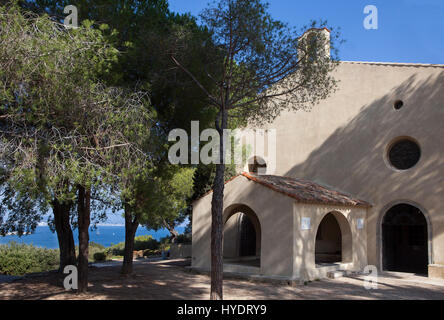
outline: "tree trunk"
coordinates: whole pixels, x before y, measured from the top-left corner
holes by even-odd
[[[164,227],[171,233],[172,238],[171,242],[174,243],[176,242],[176,240],[179,235],[179,234],[174,228],[174,226],[170,225],[164,218],[163,223]]]
[[[121,274],[125,274],[125,275],[133,273],[133,261],[134,241],[136,232],[139,224],[137,216],[133,219],[130,208],[125,204],[125,240],[124,257],[123,264],[121,270]]]
[[[88,265],[89,243],[90,210],[90,191],[79,185],[78,188],[78,220],[79,242],[78,274],[78,292],[83,293],[87,291],[88,283]]]
[[[212,215],[211,236],[211,283],[210,300],[223,300],[223,254],[222,250],[223,240],[223,223],[222,219],[223,211],[224,183],[225,162],[224,139],[223,130],[226,129],[227,123],[227,115],[226,111],[221,111],[221,123],[220,127],[216,122],[216,128],[218,129],[220,137],[220,163],[216,165],[216,172],[213,189],[212,206],[211,211]]]
[[[75,246],[72,229],[70,223],[70,211],[73,203],[68,202],[60,203],[56,198],[52,203],[54,218],[55,227],[59,245],[60,257],[60,263],[59,272],[63,272],[65,266],[70,265],[76,265],[76,259]]]

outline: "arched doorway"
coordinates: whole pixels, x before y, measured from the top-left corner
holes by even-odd
[[[240,205],[230,209],[226,215],[224,221],[224,231],[223,254],[224,260],[232,263],[236,263],[254,266],[260,266],[261,229],[259,221],[253,210],[246,206]]]
[[[422,274],[427,274],[428,264],[428,232],[427,221],[421,210],[414,206],[409,204],[402,203],[391,207],[386,213],[383,219],[382,225],[383,269],[388,271],[407,272]]]
[[[348,221],[341,213],[335,212],[331,212],[324,216],[324,217],[319,225],[316,236],[315,245],[315,263],[319,265],[346,262],[351,262],[352,258],[352,241],[351,230]]]

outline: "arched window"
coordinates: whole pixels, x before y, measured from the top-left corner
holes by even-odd
[[[265,174],[266,172],[267,165],[264,159],[258,156],[255,156],[249,160],[248,165],[248,170],[250,173],[261,174]]]

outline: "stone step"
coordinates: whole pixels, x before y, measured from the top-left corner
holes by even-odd
[[[327,277],[331,279],[335,279],[340,278],[346,275],[346,271],[340,270],[334,270],[336,271],[331,271],[327,272]]]

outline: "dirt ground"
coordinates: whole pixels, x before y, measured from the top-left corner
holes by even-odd
[[[81,295],[66,292],[63,288],[63,275],[51,274],[29,277],[9,283],[0,283],[0,299],[148,299],[161,300],[190,299],[194,300],[208,299],[210,285],[208,276],[189,272],[185,267],[190,261],[177,260],[148,262],[144,261],[137,261],[134,266],[134,274],[126,277],[120,275],[118,263],[112,266],[91,268],[89,275],[89,294]],[[444,299],[444,281],[403,274],[395,274],[389,273],[379,277],[378,289],[368,290],[364,288],[364,277],[360,276],[310,282],[306,285],[290,286],[277,284],[250,282],[246,280],[228,279],[224,280],[224,299],[228,300],[247,299],[259,300],[282,299],[288,300],[313,299]]]

